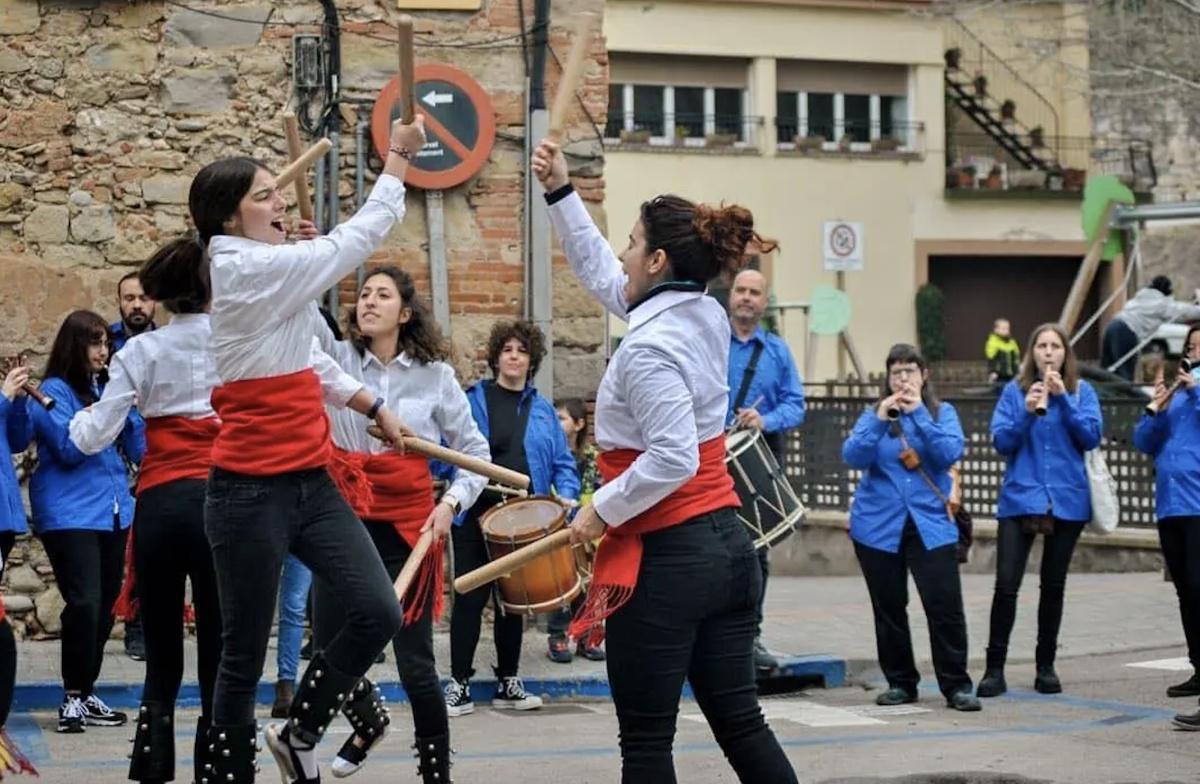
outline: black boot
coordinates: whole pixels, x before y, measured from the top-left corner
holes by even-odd
[[[128,777],[131,781],[148,782],[165,782],[174,779],[175,755],[173,718],[174,704],[157,702],[143,702],[138,712]]]
[[[1038,664],[1036,670],[1036,674],[1034,684],[1035,690],[1043,694],[1056,694],[1062,692],[1062,687],[1061,682],[1055,671],[1053,664]]]
[[[367,678],[363,678],[354,689],[350,698],[342,708],[342,712],[353,728],[353,733],[343,744],[332,764],[333,774],[340,778],[352,775],[362,767],[368,754],[387,734],[390,718],[388,710],[384,705],[378,689]],[[355,738],[360,738],[361,745],[355,743]]]
[[[202,715],[198,717],[193,749],[193,784],[212,784],[212,760],[209,751],[209,735],[210,721],[207,716]]]
[[[296,784],[320,781],[314,750],[330,724],[362,677],[343,673],[330,666],[321,650],[314,654],[296,690],[288,720],[284,725],[269,725],[265,734],[267,743],[281,770]]]
[[[452,784],[450,769],[452,765],[450,758],[452,751],[449,745],[449,734],[445,733],[437,736],[427,737],[417,737],[414,745],[419,761],[418,773],[422,776],[423,784]]]
[[[1007,690],[1004,669],[1006,661],[1007,649],[989,645],[987,649],[985,673],[979,682],[976,691],[976,696],[983,698],[989,698],[1004,694]]]
[[[213,768],[209,774],[201,776],[200,784],[253,784],[258,769],[256,764],[257,742],[257,727],[254,722],[244,724],[232,725],[214,725],[209,728],[207,754]]]
[[[1180,683],[1169,686],[1166,691],[1167,697],[1172,698],[1195,696],[1200,695],[1200,674],[1194,672],[1191,677]]]

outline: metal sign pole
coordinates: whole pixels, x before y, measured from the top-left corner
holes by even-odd
[[[433,309],[435,318],[444,335],[450,335],[450,325],[447,260],[446,254],[444,207],[443,192],[439,190],[426,190],[425,195],[429,244],[430,271]]]

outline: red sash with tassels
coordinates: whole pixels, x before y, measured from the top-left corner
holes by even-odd
[[[570,625],[568,634],[577,639],[587,634],[594,645],[603,638],[603,621],[631,599],[638,579],[643,551],[641,536],[686,522],[700,515],[720,509],[741,505],[725,463],[725,439],[723,434],[699,445],[699,467],[695,476],[668,496],[644,512],[618,526],[609,528],[601,541],[595,557],[592,580],[585,603]],[[598,467],[605,484],[610,483],[629,467],[642,452],[630,449],[603,451],[598,457]]]
[[[427,460],[420,455],[390,451],[376,454],[347,451],[335,448],[329,470],[335,482],[360,519],[375,524],[382,522],[390,523],[410,548],[415,547],[420,531],[434,507],[432,478]],[[423,561],[405,600],[404,622],[407,626],[420,618],[431,593],[434,597],[434,618],[441,619],[444,609],[444,541],[431,546]]]

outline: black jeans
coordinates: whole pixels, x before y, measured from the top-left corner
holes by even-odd
[[[473,662],[480,635],[483,610],[496,587],[493,583],[457,597],[451,617],[451,674],[457,681],[465,680],[473,674]],[[494,635],[497,658],[497,677],[517,676],[522,643],[524,619],[520,614],[505,614],[495,601]],[[476,512],[472,509],[462,525],[452,527],[452,543],[454,550],[454,567],[456,577],[487,564],[489,559]]]
[[[757,552],[762,582],[762,587],[756,607],[756,638],[761,636],[764,617],[764,611],[765,597],[770,568],[769,565],[769,554],[770,548],[766,547],[761,547]]]
[[[1017,598],[1029,556],[1036,534],[1023,532],[1021,517],[1001,519],[998,524],[997,541],[997,572],[991,612],[988,651],[988,667],[1002,667],[1005,662],[1011,631],[1015,621]],[[1044,535],[1035,660],[1038,666],[1054,665],[1063,610],[1065,585],[1071,559],[1084,523],[1055,520],[1054,534]]]
[[[920,677],[915,662],[907,613],[908,597],[908,572],[912,573],[928,622],[934,670],[941,691],[947,698],[958,692],[971,689],[972,682],[967,670],[968,644],[960,578],[955,543],[927,550],[914,524],[910,518],[905,523],[898,552],[891,553],[855,542],[855,549],[872,602],[879,663],[890,687],[903,689],[916,695]]]
[[[421,616],[415,623],[401,627],[392,640],[397,669],[412,709],[415,733],[419,737],[434,737],[448,732],[448,719],[435,662],[433,643],[433,605],[435,596],[431,593]],[[345,623],[346,608],[332,584],[324,578],[315,578],[313,595],[314,641],[318,649],[326,647]],[[364,521],[365,528],[382,560],[390,580],[397,577],[412,550],[389,522]]]
[[[632,599],[607,619],[607,669],[619,723],[623,784],[672,784],[676,779],[671,753],[682,688],[686,677],[714,735],[741,782],[795,783],[795,773],[764,719],[758,703],[753,661],[756,605],[761,588],[760,570],[747,529],[727,508],[645,536],[641,569]]]
[[[85,696],[92,693],[103,663],[103,649],[114,624],[112,610],[120,589],[123,576],[125,548],[128,530],[119,530],[114,522],[114,531],[80,530],[45,531],[41,536],[65,605],[60,617],[62,625],[61,654],[64,689],[69,692],[77,692]]]
[[[1122,319],[1114,318],[1106,327],[1102,335],[1102,353],[1101,366],[1106,369],[1138,345],[1139,341],[1137,335]],[[1118,367],[1114,369],[1114,373],[1131,382],[1133,381],[1139,358],[1135,355]]]
[[[572,619],[582,606],[586,598],[586,592],[581,592],[571,603],[570,607],[556,610],[548,614],[547,621],[547,629],[550,637],[561,636],[565,635]]]
[[[146,669],[142,701],[175,704],[184,671],[184,632],[182,615],[187,579],[191,580],[197,634],[198,676],[203,715],[211,716],[213,692],[221,653],[221,621],[212,556],[204,530],[204,506],[206,480],[184,479],[149,488],[138,496],[133,531],[133,544],[136,585],[145,637]]]
[[[1200,517],[1174,517],[1161,519],[1158,523],[1158,531],[1164,560],[1176,590],[1189,658],[1195,671],[1200,672]]]
[[[290,551],[319,577],[328,581],[345,604],[344,624],[323,651],[329,666],[346,675],[361,676],[400,627],[401,612],[386,572],[371,539],[324,469],[315,469],[270,476],[250,476],[215,468],[210,474],[205,509],[205,529],[212,551],[222,617],[222,651],[215,692],[212,724],[226,726],[253,722],[256,687],[262,674],[284,555]]]

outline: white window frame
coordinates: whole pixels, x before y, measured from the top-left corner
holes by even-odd
[[[706,147],[705,137],[687,137],[682,140],[682,145],[678,144],[675,138],[675,85],[661,86],[663,92],[664,136],[650,136],[649,144],[660,146]],[[627,131],[634,131],[635,123],[634,91],[636,86],[651,87],[656,85],[636,85],[632,83],[621,84],[622,109],[622,128]],[[716,133],[715,112],[715,87],[703,87],[704,135]],[[734,148],[752,148],[754,144],[754,135],[749,128],[746,109],[749,99],[749,88],[742,88],[739,97],[739,113],[745,125],[743,132],[744,140],[735,142]],[[699,87],[699,85],[683,85],[687,87]]]
[[[913,114],[914,101],[912,97],[915,89],[910,68],[907,95],[890,97],[904,100],[904,128],[897,130],[894,134],[900,141],[899,151],[908,152],[913,150],[912,131],[914,127]],[[845,93],[834,93],[834,140],[823,143],[822,150],[835,151],[839,149],[838,143],[845,133]],[[869,94],[869,139],[874,140],[882,137],[881,94]],[[808,104],[809,94],[806,90],[792,93],[797,96],[797,134],[802,137],[809,135],[809,109]],[[850,149],[856,152],[871,152],[872,143],[852,142]],[[794,140],[778,141],[777,149],[788,150],[796,149]]]

